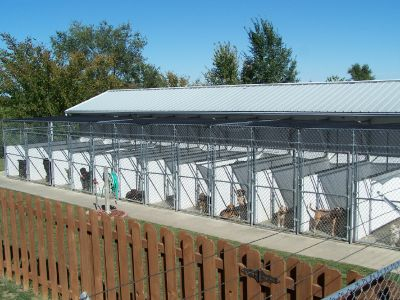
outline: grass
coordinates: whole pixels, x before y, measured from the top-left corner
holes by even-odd
[[[4,299],[5,300],[10,299],[19,300],[23,300],[40,299],[36,297],[35,297],[32,291],[23,291],[22,288],[14,283],[3,278],[4,279],[0,279],[0,299]]]
[[[4,171],[4,159],[2,158],[0,158],[0,171]]]

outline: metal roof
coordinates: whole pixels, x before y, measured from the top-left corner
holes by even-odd
[[[121,90],[110,90],[66,110],[66,114],[111,114],[115,115],[134,114],[143,114],[202,115],[206,114],[221,115],[238,115],[242,114],[265,115],[400,115],[400,80],[387,80],[385,81],[351,81],[328,83],[302,83],[280,84],[217,86],[205,86],[178,88],[143,89]]]

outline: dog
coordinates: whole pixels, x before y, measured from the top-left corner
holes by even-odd
[[[314,233],[319,223],[323,220],[328,220],[331,224],[331,235],[335,237],[336,226],[338,219],[344,216],[345,212],[344,208],[340,207],[336,207],[331,210],[317,209],[313,209],[310,204],[308,207],[313,213],[314,211],[314,222],[313,231]]]
[[[400,238],[400,225],[392,223],[390,226],[390,246],[395,247],[399,244]]]
[[[211,202],[211,197],[202,192],[198,195],[197,207],[201,213],[206,214],[209,212],[209,205]]]
[[[144,191],[142,191],[135,189],[131,189],[131,190],[127,192],[125,198],[128,199],[136,201],[142,201],[144,198]]]
[[[245,220],[247,220],[247,202],[246,191],[243,189],[238,189],[236,192],[236,201],[238,205],[238,206],[235,207],[236,211],[237,209],[239,214],[240,219]]]
[[[237,219],[240,216],[239,211],[237,206],[236,208],[233,204],[229,204],[225,209],[220,212],[220,217],[228,219],[236,217]]]
[[[275,213],[276,219],[277,224],[278,228],[285,227],[285,223],[286,217],[289,212],[289,208],[286,206],[279,206],[279,208],[277,212]]]

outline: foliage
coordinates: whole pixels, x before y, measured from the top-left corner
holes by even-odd
[[[263,19],[257,19],[253,21],[253,29],[248,30],[248,36],[250,43],[250,54],[245,55],[241,76],[243,83],[266,83],[289,82],[293,82],[297,81],[297,72],[296,68],[297,64],[296,60],[292,58],[292,49],[287,47],[284,43],[281,36],[275,31],[273,25],[269,22]]]
[[[353,64],[348,70],[348,72],[351,76],[351,79],[355,81],[372,80],[376,79],[375,78],[372,74],[372,71],[367,63],[361,66],[360,64],[356,63],[357,64]]]
[[[51,47],[49,48],[29,37],[20,43],[8,33],[1,34],[0,38],[5,44],[4,49],[0,49],[0,118],[15,118],[60,115],[68,108],[109,89],[126,88],[182,86],[188,85],[188,79],[167,71],[166,76],[160,72],[159,68],[147,62],[142,53],[147,41],[140,33],[134,32],[129,24],[124,24],[114,27],[106,22],[102,22],[97,26],[74,22],[66,32],[57,32],[51,39]]]
[[[219,43],[214,51],[213,60],[213,67],[204,75],[206,80],[208,84],[215,85],[219,85],[223,84],[227,85],[238,84],[240,80],[239,79],[239,60],[237,50],[235,46],[233,46],[229,43]]]
[[[328,77],[327,76],[326,82],[336,82],[345,81],[347,80],[343,77],[339,77],[338,75],[333,75]]]

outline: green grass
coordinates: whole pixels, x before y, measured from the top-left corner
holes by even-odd
[[[0,158],[0,171],[4,171],[4,159],[2,158]]]
[[[36,297],[35,297],[32,291],[23,291],[22,288],[14,283],[3,278],[4,279],[0,279],[0,299],[5,300],[10,299],[19,300],[23,300],[40,299]]]

